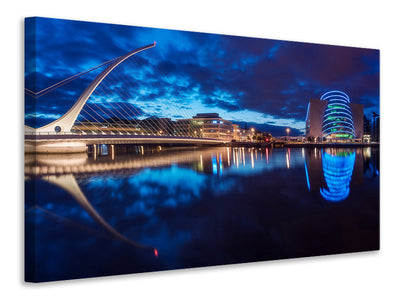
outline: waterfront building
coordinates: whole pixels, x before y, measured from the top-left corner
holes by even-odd
[[[191,136],[192,131],[193,133],[192,119],[179,119],[174,122],[174,135],[179,136]]]
[[[169,118],[161,118],[153,116],[148,118],[141,120],[138,121],[143,131],[149,134],[156,135],[171,135],[173,131],[173,121]]]
[[[372,141],[377,142],[381,141],[380,140],[380,115],[373,113],[372,120]]]
[[[211,138],[223,140],[227,141],[231,141],[233,139],[234,135],[233,127],[232,122],[221,118],[218,113],[198,113],[192,120],[192,124],[202,133],[202,137],[207,138]]]
[[[306,120],[306,138],[316,141],[328,140],[333,141],[355,140],[363,138],[364,125],[363,104],[351,103],[349,97],[346,93],[339,91],[331,91],[322,95],[320,99],[311,99],[308,104]]]
[[[247,142],[252,141],[253,134],[251,131],[251,130],[241,128],[238,124],[232,124],[233,128],[233,140],[240,142]]]
[[[126,133],[138,135],[171,135],[173,132],[174,122],[169,118],[159,118],[153,116],[142,120],[134,119],[127,119],[111,118],[107,119],[102,122],[92,121],[86,121],[78,122],[72,126],[71,131],[76,133],[97,134],[101,133],[106,134],[115,134]]]
[[[138,120],[126,120],[114,118],[110,118],[102,122],[92,121],[86,121],[76,122],[71,129],[71,132],[75,133],[94,134],[118,134],[121,132],[132,134],[140,135],[145,133]]]

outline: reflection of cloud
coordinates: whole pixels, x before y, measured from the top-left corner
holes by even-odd
[[[129,184],[131,189],[137,191],[141,198],[157,197],[162,193],[163,198],[172,199],[182,204],[189,202],[193,199],[197,199],[200,195],[200,191],[206,180],[206,176],[189,169],[180,168],[176,166],[171,166],[171,168],[155,169],[146,169],[142,172],[129,179]]]
[[[125,197],[129,203],[126,203],[124,210],[126,215],[148,218],[161,209],[173,209],[187,205],[192,204],[202,198],[202,193],[206,192],[215,195],[221,195],[229,192],[235,188],[235,178],[223,178],[216,180],[209,176],[192,170],[172,165],[170,168],[146,169],[128,178],[127,182],[118,176],[94,177],[86,181],[85,190],[95,193],[100,190],[105,192],[114,198],[123,190],[130,195]]]

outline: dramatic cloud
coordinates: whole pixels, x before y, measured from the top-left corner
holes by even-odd
[[[288,126],[296,132],[303,130],[308,99],[317,98],[330,89],[339,89],[349,94],[352,102],[364,104],[365,115],[369,116],[373,111],[379,113],[379,51],[375,50],[241,37],[94,23],[38,18],[26,20],[26,88],[34,92],[38,92],[62,80],[124,54],[136,48],[156,42],[157,46],[136,55],[122,64],[106,78],[89,100],[89,104],[110,108],[108,102],[122,102],[139,112],[135,117],[145,117],[153,115],[174,118],[189,118],[200,112],[217,112],[224,118],[243,124],[250,123],[259,128],[280,134]],[[28,125],[39,126],[46,124],[69,109],[85,88],[103,68],[99,68],[40,97],[26,96],[26,121]],[[38,117],[35,124],[33,116],[36,110]],[[133,116],[127,111],[119,116]]]

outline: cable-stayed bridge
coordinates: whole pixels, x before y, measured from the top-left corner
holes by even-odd
[[[56,120],[46,125],[36,128],[25,125],[25,152],[52,153],[85,152],[88,145],[106,144],[110,145],[119,144],[202,144],[206,145],[223,144],[221,140],[202,137],[202,127],[190,121],[191,116],[184,116],[181,109],[177,108],[176,102],[160,103],[159,111],[165,111],[184,117],[175,121],[165,117],[152,115],[144,118],[143,110],[131,104],[132,97],[129,93],[129,89],[135,89],[134,78],[135,66],[130,60],[134,55],[155,47],[155,43],[131,51],[121,56],[79,73],[37,92],[25,88],[26,94],[36,99],[72,81],[81,76],[99,68],[105,67],[86,88],[69,110]],[[130,69],[131,79],[126,79],[126,72],[119,71],[118,67],[123,63],[127,64]],[[89,106],[88,102],[90,97],[95,98]],[[162,69],[156,71],[162,74]],[[139,67],[143,67],[143,61]]]

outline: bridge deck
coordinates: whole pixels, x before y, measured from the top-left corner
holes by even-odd
[[[170,136],[148,135],[131,135],[109,134],[87,134],[83,135],[73,134],[49,134],[29,135],[28,133],[25,137],[25,142],[48,143],[71,142],[82,142],[88,145],[95,144],[167,144],[181,144],[185,143],[194,144],[222,144],[226,142],[221,140],[206,138],[190,137]]]

